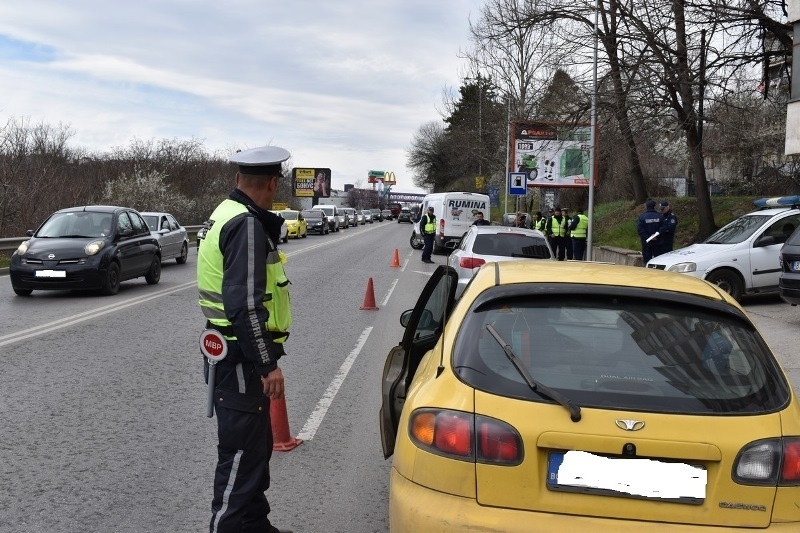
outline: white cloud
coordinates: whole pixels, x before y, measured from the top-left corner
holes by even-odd
[[[437,118],[443,88],[457,86],[464,66],[457,53],[469,45],[468,20],[475,17],[484,0],[345,0],[329,4],[314,0],[236,0],[232,1],[186,0],[124,2],[29,0],[23,4],[0,5],[0,73],[5,83],[0,118],[17,117],[54,125],[68,123],[75,133],[73,144],[100,152],[129,143],[132,139],[201,138],[209,152],[270,143],[289,148],[296,165],[331,167],[335,188],[348,183],[365,183],[368,170],[394,170],[398,179],[396,190],[414,191],[411,172],[406,168],[406,150],[419,125]]]

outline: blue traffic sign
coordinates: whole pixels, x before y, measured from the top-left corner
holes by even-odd
[[[527,174],[523,172],[510,172],[508,175],[508,190],[510,195],[524,196],[527,191],[526,187],[527,179]]]

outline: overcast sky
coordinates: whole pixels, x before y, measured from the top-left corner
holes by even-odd
[[[414,133],[425,122],[439,119],[443,90],[456,90],[466,71],[458,52],[469,47],[468,24],[476,19],[483,0],[342,0],[331,2],[312,0],[130,0],[30,0],[0,3],[0,126],[12,118],[53,126],[68,125],[74,134],[70,145],[104,153],[114,147],[127,146],[133,140],[200,139],[209,153],[271,144],[284,147],[293,154],[293,167],[331,167],[334,189],[350,183],[366,187],[368,170],[395,171],[398,192],[419,192],[406,165],[407,151]]]

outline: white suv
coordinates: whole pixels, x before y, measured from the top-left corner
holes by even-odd
[[[742,295],[777,291],[781,272],[779,255],[781,246],[800,223],[800,196],[785,197],[755,200],[755,204],[766,208],[742,216],[726,225],[702,242],[654,257],[645,265],[649,268],[685,273],[713,283],[739,301]]]

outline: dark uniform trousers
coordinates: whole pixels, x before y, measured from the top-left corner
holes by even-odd
[[[270,417],[269,399],[263,394],[262,381],[253,364],[242,360],[238,342],[228,340],[228,357],[218,363],[216,368],[215,409],[218,425],[218,462],[215,474],[210,529],[211,533],[239,532],[244,533],[277,531],[271,526],[268,516],[270,509],[265,493],[270,484],[269,460],[272,454],[273,440]]]

